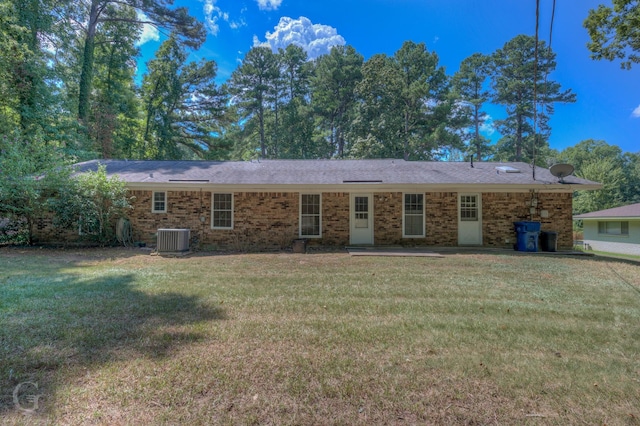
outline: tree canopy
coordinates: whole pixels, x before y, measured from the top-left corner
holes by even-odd
[[[631,69],[632,65],[640,62],[640,0],[613,0],[613,7],[600,5],[595,9],[590,10],[588,16],[584,22],[584,26],[589,33],[590,41],[587,46],[591,52],[591,57],[596,60],[604,59],[609,61],[620,60],[622,69]]]
[[[82,0],[74,3],[57,0],[0,0],[0,133],[17,142],[42,151],[43,158],[56,158],[58,163],[96,158],[157,159],[353,158],[402,158],[410,160],[460,160],[472,155],[479,160],[520,160],[545,165],[561,156],[576,164],[578,172],[596,179],[616,179],[607,198],[595,204],[607,205],[639,199],[638,153],[590,154],[606,148],[587,141],[574,151],[556,152],[549,147],[550,121],[556,104],[575,101],[576,95],[553,78],[557,57],[545,42],[536,43],[532,36],[518,35],[491,54],[474,53],[461,62],[458,70],[450,74],[440,62],[439,54],[422,43],[407,40],[392,54],[375,54],[366,59],[352,46],[335,46],[326,54],[310,60],[303,49],[293,44],[276,51],[262,45],[250,48],[225,83],[219,84],[217,63],[198,50],[205,38],[203,24],[168,0]],[[585,23],[592,37],[591,47],[595,58],[620,59],[626,69],[638,61],[638,1],[614,0],[613,7],[601,6],[590,13]],[[144,24],[161,29],[161,43],[154,56],[141,68],[139,41]],[[22,165],[26,175],[46,165],[35,152],[31,163]],[[488,108],[492,111],[495,133],[486,132]],[[4,179],[4,195],[14,182]],[[10,159],[7,148],[0,156]]]

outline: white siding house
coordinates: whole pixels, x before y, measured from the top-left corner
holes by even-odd
[[[584,231],[584,242],[594,250],[606,252],[625,254],[640,255],[640,203],[588,213],[574,216],[574,220],[582,220]]]

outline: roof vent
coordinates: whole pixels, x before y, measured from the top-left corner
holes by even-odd
[[[510,173],[521,173],[520,169],[514,168],[516,167],[506,166],[500,166],[496,167],[496,169],[498,172]]]

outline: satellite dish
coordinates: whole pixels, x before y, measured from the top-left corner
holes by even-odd
[[[549,168],[552,175],[558,178],[560,183],[564,183],[563,178],[571,175],[574,171],[574,167],[569,164],[555,164]]]

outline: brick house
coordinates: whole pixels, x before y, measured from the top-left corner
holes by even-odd
[[[570,176],[561,183],[547,169],[535,167],[535,180],[532,166],[522,162],[500,163],[425,162],[382,159],[378,160],[267,160],[239,162],[95,160],[78,164],[78,172],[96,170],[99,164],[105,164],[108,175],[117,175],[125,181],[134,200],[129,216],[135,240],[154,245],[159,228],[189,228],[192,240],[206,247],[225,248],[239,246],[256,249],[275,248],[288,245],[296,238],[307,238],[310,245],[396,245],[513,247],[515,236],[513,222],[524,220],[541,221],[543,230],[558,231],[558,248],[572,248],[572,195],[575,190],[600,188],[599,184]],[[34,237],[42,243],[75,238],[54,228],[50,219],[43,218],[36,226]]]

